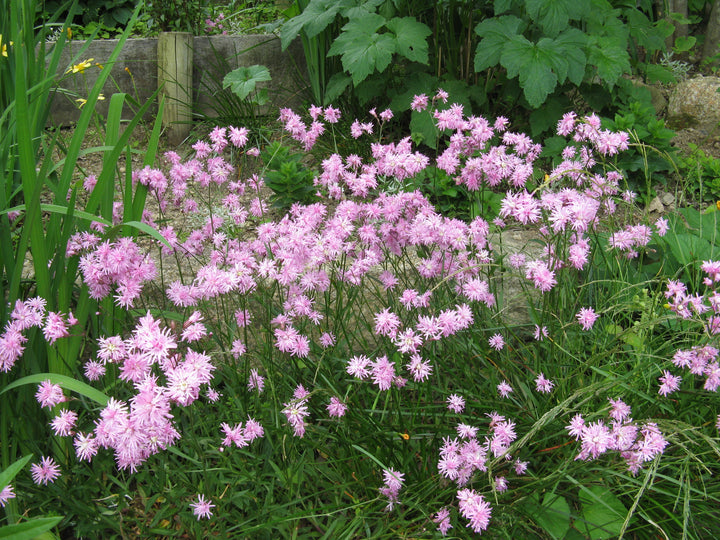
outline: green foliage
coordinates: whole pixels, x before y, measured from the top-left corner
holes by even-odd
[[[146,13],[149,14],[153,25],[157,27],[161,31],[180,31],[189,32],[198,35],[202,34],[204,29],[204,18],[207,6],[207,0],[148,0],[145,6]]]
[[[313,184],[314,173],[302,163],[303,155],[283,145],[278,140],[268,145],[261,153],[261,158],[264,163],[264,172],[265,185],[273,191],[272,202],[274,207],[286,210],[296,203],[308,204],[314,200],[316,190]]]
[[[617,161],[617,167],[626,172],[630,189],[641,194],[648,204],[654,193],[654,186],[661,182],[667,181],[669,175],[677,169],[676,163],[678,159],[677,148],[671,144],[676,132],[667,127],[664,120],[657,117],[647,90],[632,88],[632,93],[628,96],[630,100],[628,104],[621,107],[612,120],[604,118],[603,127],[615,131],[627,131],[632,138],[630,151],[624,153]]]
[[[700,202],[707,202],[714,203],[720,199],[720,160],[706,153],[696,145],[690,143],[689,147],[690,153],[681,157],[679,165],[683,181],[683,185],[686,193],[695,195]]]
[[[68,21],[72,24],[84,26],[86,34],[91,34],[93,30],[89,29],[88,26],[96,25],[101,29],[124,29],[130,20],[137,3],[137,0],[78,0],[75,15]],[[43,3],[40,19],[42,21],[52,17],[62,20],[66,19],[69,13],[68,8],[68,2],[60,0],[48,0]]]
[[[259,105],[266,104],[268,97],[267,89],[257,89],[257,83],[271,80],[271,76],[269,70],[264,66],[258,65],[248,66],[249,67],[242,66],[226,74],[223,80],[223,88],[230,88],[236,95],[239,99],[244,100],[253,92],[251,100]]]

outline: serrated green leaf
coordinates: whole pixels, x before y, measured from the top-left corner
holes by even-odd
[[[344,70],[351,75],[354,84],[357,85],[375,71],[381,72],[385,70],[392,60],[392,56],[396,50],[395,41],[389,34],[373,34],[369,35],[345,32],[336,39],[327,55],[342,54],[341,59]]]
[[[649,53],[655,51],[662,50],[665,46],[665,39],[668,26],[671,30],[675,30],[673,26],[669,24],[663,25],[656,23],[652,23],[646,15],[640,10],[627,10],[626,14],[627,18],[627,25],[630,31],[630,36],[636,41],[638,46],[643,47]]]
[[[410,128],[412,140],[417,144],[422,143],[433,149],[437,148],[437,128],[430,112],[427,110],[421,112],[413,111],[411,115]]]
[[[543,30],[546,35],[550,37],[556,36],[562,29],[567,28],[570,19],[576,19],[580,17],[584,11],[586,2],[583,0],[526,0],[526,8],[529,15]]]
[[[474,66],[476,73],[499,64],[505,46],[514,37],[519,35],[526,26],[522,20],[514,16],[509,15],[494,18],[486,19],[477,25],[474,32],[482,38],[476,48]]]
[[[267,67],[260,65],[253,65],[240,67],[228,73],[223,80],[223,88],[230,88],[232,92],[236,94],[241,99],[245,99],[249,94],[255,90],[258,82],[271,81],[271,76]]]
[[[588,64],[597,68],[597,75],[610,86],[614,85],[623,74],[630,71],[629,56],[627,50],[618,46],[595,43],[590,43],[588,49],[589,51]]]
[[[328,105],[340,97],[350,84],[352,80],[351,77],[342,72],[338,72],[333,75],[328,82],[325,91],[325,95],[324,97],[325,101],[324,105]]]
[[[528,70],[521,73],[519,79],[520,84],[523,88],[523,92],[530,106],[536,108],[543,104],[547,97],[555,88],[557,84],[557,78],[554,72],[545,65],[539,63],[530,65]]]
[[[387,22],[386,27],[396,35],[397,52],[409,60],[424,64],[428,64],[428,49],[427,38],[432,32],[428,26],[418,21],[413,17],[405,17],[401,18],[394,18]]]
[[[317,35],[328,27],[335,19],[340,10],[348,7],[354,4],[347,1],[327,0],[311,0],[302,13],[290,19],[283,24],[281,31],[281,46],[284,51],[294,39],[303,31],[307,36],[311,38]]]
[[[607,488],[600,486],[593,486],[589,487],[581,487],[579,498],[582,505],[582,517],[586,523],[576,524],[582,528],[588,537],[593,540],[604,540],[615,537],[619,534],[622,529],[627,510],[621,501]]]
[[[584,51],[587,40],[585,34],[576,28],[569,28],[554,39],[555,43],[561,53],[567,62],[568,67],[567,72],[567,79],[574,84],[579,86],[583,81],[587,62],[587,58]]]
[[[568,65],[563,55],[564,49],[557,46],[553,39],[543,38],[535,45],[522,36],[518,35],[509,40],[501,56],[501,64],[505,67],[509,78],[517,76],[520,85],[529,104],[534,108],[539,107],[556,87],[558,80],[562,80],[567,75]]]
[[[107,395],[83,382],[68,376],[55,373],[40,373],[31,375],[18,379],[7,385],[0,392],[2,394],[17,387],[29,384],[37,384],[49,379],[53,384],[57,384],[66,389],[84,396],[96,402],[101,405],[106,405],[109,399]]]
[[[380,15],[362,10],[358,15],[362,14],[363,15],[351,19],[343,26],[341,35],[346,33],[351,34],[355,37],[359,37],[363,35],[372,35],[379,29],[386,24],[386,19]]]
[[[645,71],[647,82],[652,83],[659,82],[665,84],[673,84],[677,82],[677,80],[672,71],[664,66],[657,64],[649,64],[645,66]]]

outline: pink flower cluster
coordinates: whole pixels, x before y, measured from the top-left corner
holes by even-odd
[[[130,308],[141,294],[144,283],[156,277],[156,267],[149,255],[144,254],[132,238],[125,237],[113,242],[107,241],[101,242],[99,237],[86,233],[77,233],[68,240],[67,255],[70,256],[82,253],[79,265],[84,281],[88,286],[91,298],[102,299],[112,292],[113,286],[116,287],[115,302],[121,307]]]
[[[134,471],[150,456],[172,445],[180,436],[173,422],[172,406],[187,406],[198,399],[201,386],[210,384],[215,368],[207,355],[189,349],[182,353],[178,352],[178,338],[149,314],[139,320],[131,336],[123,340],[118,335],[99,339],[97,360],[89,360],[86,373],[99,377],[104,373],[105,363],[117,364],[120,379],[133,384],[134,394],[127,402],[111,398],[101,411],[91,433],[75,432],[74,428],[78,418],[75,412],[65,409],[51,421],[52,430],[59,436],[73,436],[78,459],[90,461],[100,448],[113,449],[118,468]],[[46,380],[38,391],[38,399],[44,405],[50,406],[65,399],[60,388]],[[187,329],[198,322],[198,315],[193,314],[190,319],[192,323],[181,332],[180,339],[187,342],[193,341],[194,333],[187,334]],[[244,432],[247,439],[252,440],[247,425]]]
[[[23,353],[28,339],[24,333],[32,327],[42,328],[45,339],[52,345],[58,339],[69,336],[68,327],[78,323],[71,312],[67,317],[60,313],[46,311],[46,300],[39,297],[35,297],[24,301],[17,301],[10,315],[10,319],[6,324],[0,337],[0,372],[9,372]]]
[[[610,451],[617,451],[625,461],[629,471],[634,475],[641,469],[643,464],[654,459],[663,453],[668,443],[655,423],[649,422],[639,425],[630,417],[631,408],[621,400],[610,400],[611,408],[609,415],[611,419],[610,426],[602,419],[587,424],[582,415],[578,414],[573,417],[570,423],[566,428],[571,436],[581,442],[581,450],[575,459],[582,460],[596,459],[601,455]]]
[[[328,123],[333,124],[339,121],[341,114],[339,110],[332,107],[328,107],[324,109],[313,105],[308,109],[312,120],[309,128],[305,123],[300,115],[297,114],[290,109],[286,108],[280,110],[280,115],[278,120],[283,123],[283,127],[291,136],[294,139],[302,144],[305,150],[311,150],[319,136],[323,134],[325,130],[325,126],[320,119],[321,116]]]
[[[399,503],[399,492],[403,485],[404,481],[404,474],[394,470],[393,468],[388,468],[383,471],[384,482],[383,486],[379,489],[380,493],[388,499],[388,503],[386,507],[386,511],[391,511],[394,507],[394,505]]]

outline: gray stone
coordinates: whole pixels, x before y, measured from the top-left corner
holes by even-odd
[[[94,64],[100,64],[111,73],[103,88],[104,100],[98,102],[97,111],[106,115],[111,95],[120,92],[124,92],[141,104],[146,102],[157,89],[157,38],[134,38],[127,40],[114,63],[108,62],[119,40],[95,40],[84,50],[85,41],[72,41],[66,44],[62,54],[57,75],[60,82],[52,102],[51,121],[54,125],[68,125],[76,121],[80,113],[76,99],[86,97],[98,78],[101,69]],[[273,35],[227,35],[194,37],[193,93],[196,111],[211,115],[213,109],[209,106],[213,95],[222,88],[222,80],[226,73],[238,67],[258,64],[265,65],[271,73],[272,81],[266,83],[273,104],[290,107],[299,103],[298,95],[301,89],[297,81],[301,79],[305,69],[302,48],[299,42],[295,42],[285,51],[281,50],[279,39]],[[92,65],[80,73],[66,73],[69,67],[90,58],[94,59]],[[134,115],[133,107],[126,105],[122,118],[129,119]],[[155,102],[145,119],[152,119],[158,110]]]
[[[662,203],[660,197],[656,196],[649,204],[646,209],[649,213],[657,212],[660,213],[664,212],[664,207]]]
[[[716,129],[720,121],[720,95],[717,91],[720,86],[720,78],[698,76],[680,83],[676,86],[671,95],[668,103],[667,120],[668,125],[675,129],[696,128],[704,131],[711,132]]]

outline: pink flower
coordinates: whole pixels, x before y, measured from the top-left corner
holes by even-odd
[[[460,396],[456,394],[451,394],[447,399],[448,409],[459,414],[462,413],[465,407],[465,400]]]
[[[613,419],[619,422],[623,421],[630,416],[631,412],[631,408],[625,403],[620,399],[612,400],[614,399],[608,398],[611,406],[611,410],[608,415]]]
[[[462,489],[457,492],[460,513],[468,522],[467,526],[471,528],[475,533],[480,533],[488,527],[492,509],[489,503],[484,500],[483,496],[470,489]]]
[[[257,390],[258,394],[262,394],[264,387],[264,377],[260,376],[256,368],[252,368],[249,376],[247,386],[248,390]]]
[[[196,502],[191,503],[190,506],[193,510],[193,514],[197,517],[198,521],[201,519],[209,519],[213,514],[212,510],[215,506],[210,499],[206,500],[203,494],[198,494],[198,498]]]
[[[593,308],[581,308],[579,312],[576,315],[577,320],[585,331],[590,330],[598,318],[598,315],[594,312]]]
[[[398,494],[404,482],[404,474],[390,468],[383,471],[384,479],[384,485],[379,490],[381,494],[387,497],[389,501],[386,510],[390,511],[398,501]]]
[[[540,373],[535,380],[536,390],[541,393],[550,393],[554,387],[554,382],[546,378],[543,373]]]
[[[67,330],[67,324],[59,313],[52,312],[48,312],[43,331],[44,337],[50,344],[54,344],[57,339],[68,336],[69,334]]]
[[[428,105],[428,96],[424,94],[414,95],[411,105],[411,109],[414,111],[420,112],[426,109]]]
[[[328,412],[330,416],[335,417],[341,417],[345,415],[347,409],[347,405],[340,401],[337,397],[333,396],[330,400],[330,402],[327,406]]]
[[[46,485],[49,483],[53,483],[60,475],[60,470],[58,466],[51,457],[42,457],[41,462],[32,464],[31,469],[31,473],[34,483],[39,485],[41,484]]]
[[[499,334],[495,334],[488,340],[489,346],[498,351],[504,349],[505,343],[503,337]]]
[[[508,382],[504,380],[499,384],[497,386],[497,390],[501,397],[506,398],[510,395],[509,394],[513,392],[513,390],[511,386],[507,383]]]
[[[0,492],[0,507],[4,508],[8,500],[16,497],[15,493],[14,493],[12,485],[7,484]]]
[[[38,386],[38,390],[35,395],[37,400],[41,405],[43,407],[51,408],[59,403],[66,401],[66,399],[62,391],[62,388],[57,384],[53,384],[49,379],[44,381]]]
[[[675,376],[671,374],[668,370],[664,370],[662,376],[658,378],[661,384],[659,388],[658,393],[663,396],[666,396],[678,390],[679,388],[679,384],[682,380],[681,376]]]
[[[77,422],[78,416],[75,412],[67,409],[63,409],[58,416],[57,416],[52,420],[51,425],[53,431],[56,436],[68,436],[72,434],[72,430]]]
[[[395,313],[390,312],[390,308],[387,308],[381,312],[376,313],[374,317],[375,321],[375,334],[386,336],[393,338],[397,335],[398,329],[401,323],[399,318]]]
[[[659,218],[655,221],[656,233],[661,237],[665,236],[669,228],[668,220],[664,218]]]
[[[448,530],[452,528],[450,521],[450,512],[448,508],[444,507],[437,512],[434,517],[432,521],[436,524],[438,529],[443,536],[447,535]]]

